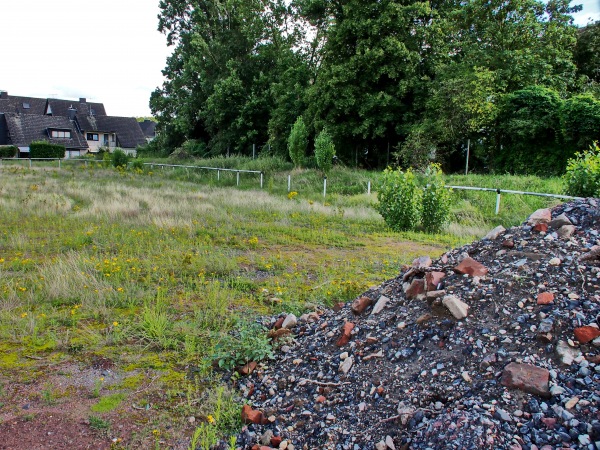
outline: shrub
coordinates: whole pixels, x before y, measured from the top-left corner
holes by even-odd
[[[290,158],[296,167],[301,167],[304,163],[305,155],[308,142],[308,133],[302,117],[301,115],[293,125],[288,140],[288,149]]]
[[[387,225],[394,231],[401,231],[415,229],[419,221],[419,207],[421,195],[416,183],[415,176],[411,169],[407,169],[404,173],[401,169],[394,170],[387,168],[383,173],[381,184],[378,190],[378,197],[379,203],[377,207],[378,211],[382,216]]]
[[[135,170],[144,170],[144,168],[143,161],[139,159],[135,159],[131,164],[131,168]]]
[[[0,147],[0,157],[3,158],[11,158],[17,156],[18,152],[18,147],[10,145],[3,145],[1,146]]]
[[[568,195],[584,197],[600,197],[600,148],[597,143],[594,143],[589,150],[582,152],[576,154],[574,158],[570,159],[567,164],[567,169],[564,178],[566,186],[566,191]]]
[[[315,155],[317,166],[326,174],[331,170],[333,163],[333,158],[335,155],[335,149],[331,135],[325,130],[320,132],[315,141]]]
[[[213,357],[218,363],[219,367],[228,370],[248,363],[252,361],[260,361],[266,358],[272,359],[274,357],[271,345],[267,336],[265,328],[255,323],[248,324],[242,322],[239,332],[234,335],[228,333],[222,337],[216,347]]]
[[[65,145],[55,144],[45,141],[34,141],[29,145],[30,151],[30,158],[64,158],[65,154]]]
[[[423,191],[421,211],[421,223],[425,231],[433,233],[440,232],[444,224],[448,222],[450,211],[450,190],[444,187],[445,185],[442,175],[441,167],[437,164],[430,164],[425,173],[425,177],[426,185]]]
[[[129,156],[122,150],[118,148],[116,149],[115,149],[111,155],[111,162],[113,166],[113,167],[117,168],[121,167],[126,168],[128,164],[129,160]]]

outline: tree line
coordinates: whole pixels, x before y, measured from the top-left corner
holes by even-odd
[[[568,158],[600,138],[600,21],[578,29],[571,14],[581,9],[566,0],[434,0],[426,1],[404,0],[160,0],[159,28],[174,51],[166,61],[164,85],[153,92],[149,103],[158,123],[159,137],[153,145],[167,153],[179,148],[194,156],[237,154],[268,153],[289,158],[288,141],[293,124],[301,117],[306,128],[309,156],[317,137],[324,129],[331,138],[340,162],[374,169],[396,162],[403,166],[421,167],[433,159],[442,163],[446,171],[464,167],[466,145],[469,141],[473,167],[481,171],[491,171],[550,174],[563,172]]]

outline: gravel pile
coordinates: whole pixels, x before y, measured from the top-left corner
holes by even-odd
[[[292,315],[266,319],[279,348],[276,360],[243,368],[242,372],[252,372],[236,382],[248,403],[241,412],[246,425],[237,440],[242,449],[321,449],[350,450],[373,449],[547,449],[572,448],[600,450],[600,235],[600,213],[597,200],[591,199],[561,205],[552,210],[537,210],[524,225],[505,230],[500,226],[482,240],[447,253],[435,261],[421,256],[397,277],[332,310],[312,312],[297,319]]]

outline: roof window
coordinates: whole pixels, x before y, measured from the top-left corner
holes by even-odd
[[[30,103],[26,102],[22,102],[24,103],[22,104],[24,109],[30,109]]]

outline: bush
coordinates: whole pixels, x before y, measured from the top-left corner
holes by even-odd
[[[425,179],[427,184],[423,190],[421,212],[421,223],[425,231],[433,233],[440,232],[444,224],[448,222],[450,211],[450,190],[444,187],[445,185],[441,169],[438,164],[432,164],[425,170]]]
[[[327,130],[324,130],[320,132],[315,141],[315,155],[317,166],[326,174],[331,170],[333,163],[333,158],[335,155],[335,148],[331,137]]]
[[[142,170],[143,172],[144,168],[143,161],[139,159],[135,159],[131,164],[131,168],[135,170]]]
[[[3,158],[10,158],[14,157],[18,155],[18,147],[9,145],[3,145],[1,146],[0,147],[0,157]]]
[[[267,358],[272,359],[274,356],[265,328],[255,323],[241,323],[240,330],[235,334],[226,334],[220,338],[213,355],[214,360],[217,361],[219,367],[228,370],[248,363],[252,361],[260,361]]]
[[[301,167],[304,163],[305,156],[308,143],[308,133],[302,117],[301,115],[293,125],[288,140],[288,149],[290,158],[296,167]]]
[[[30,158],[65,158],[65,145],[55,144],[45,141],[34,141],[29,145],[30,151]]]
[[[567,164],[567,169],[564,178],[566,186],[566,193],[569,195],[584,197],[600,197],[600,148],[596,142],[588,150],[581,153],[577,153],[574,158],[570,159]]]
[[[126,168],[128,164],[129,160],[129,156],[122,150],[118,148],[116,149],[115,149],[111,155],[111,162],[113,166],[113,167],[117,168],[121,167]]]
[[[399,169],[395,170],[388,168],[383,173],[383,178],[378,190],[378,197],[379,203],[377,207],[378,211],[382,216],[387,225],[394,231],[402,231],[414,229],[417,227],[419,220],[419,207],[421,194],[416,182],[415,176],[411,169],[408,169],[404,172]]]
[[[560,110],[560,120],[564,139],[566,144],[574,147],[578,150],[585,150],[596,141],[600,139],[600,101],[595,98],[590,93],[575,96],[565,101]]]

